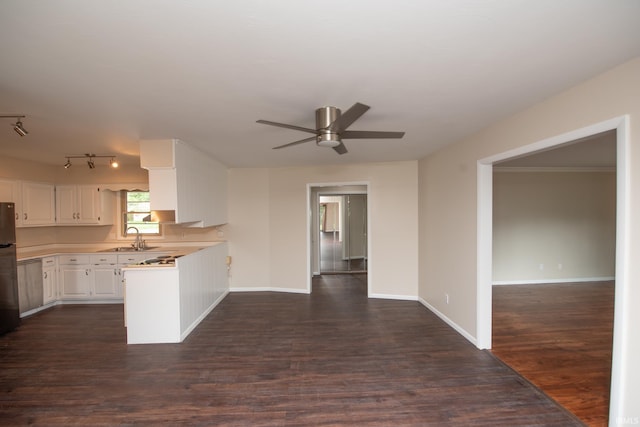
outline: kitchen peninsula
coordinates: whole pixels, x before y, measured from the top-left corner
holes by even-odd
[[[175,258],[173,263],[156,262],[134,265],[123,268],[125,283],[125,322],[127,329],[127,344],[172,343],[181,343],[229,292],[227,273],[227,242],[220,242]]]

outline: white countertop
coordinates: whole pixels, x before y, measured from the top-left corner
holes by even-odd
[[[195,245],[188,245],[178,246],[174,245],[158,246],[148,250],[138,251],[108,251],[107,249],[119,246],[124,246],[116,243],[108,245],[100,244],[102,245],[52,245],[47,247],[22,249],[18,248],[17,255],[17,260],[22,261],[66,254],[115,254],[119,255],[134,254],[148,254],[150,258],[154,258],[157,253],[165,253],[173,255],[187,255],[208,246],[214,246],[224,242],[207,242],[207,244],[199,243]],[[149,265],[148,268],[156,267],[156,265]],[[166,265],[158,265],[161,267],[166,267]]]

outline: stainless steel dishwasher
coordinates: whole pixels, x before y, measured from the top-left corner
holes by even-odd
[[[28,311],[39,307],[43,305],[43,288],[42,263],[40,259],[35,259],[17,262],[19,309],[21,315]]]

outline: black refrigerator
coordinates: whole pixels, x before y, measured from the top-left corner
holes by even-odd
[[[0,202],[0,334],[4,334],[16,328],[20,322],[18,294],[16,253],[15,211],[15,207],[14,203]]]

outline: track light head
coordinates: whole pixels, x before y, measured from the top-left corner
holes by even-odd
[[[24,115],[19,115],[14,114],[10,115],[0,115],[0,118],[11,118],[16,119],[16,121],[12,126],[15,132],[19,134],[22,137],[28,134],[28,132],[24,127],[21,121],[21,119],[27,117]]]
[[[67,158],[67,161],[64,166],[65,169],[69,169],[72,165],[71,161],[70,163],[70,158]]]
[[[110,162],[110,166],[113,168],[118,168],[119,164],[115,158],[111,158]]]
[[[28,134],[28,131],[24,128],[22,123],[20,119],[18,119],[14,125],[13,128],[21,137],[23,137]]]
[[[95,164],[91,157],[87,160],[88,167],[91,169],[94,169],[95,168]]]

